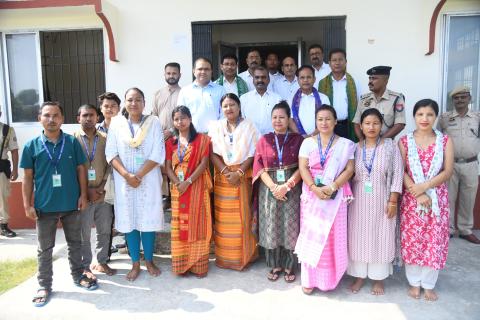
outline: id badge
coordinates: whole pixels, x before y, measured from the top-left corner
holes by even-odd
[[[233,153],[229,151],[227,153],[227,157],[229,161],[231,161],[233,157]]]
[[[322,175],[318,174],[315,177],[315,185],[316,185],[319,186],[317,185],[323,184],[323,179]]]
[[[364,189],[365,193],[372,193],[373,191],[373,185],[371,181],[365,181],[364,185]]]
[[[144,164],[144,160],[143,155],[139,154],[135,154],[134,159],[135,166],[142,166]]]
[[[182,182],[183,182],[185,177],[184,178],[184,173],[181,169],[178,173],[178,179]]]
[[[52,183],[54,188],[57,187],[61,187],[62,185],[61,179],[61,175],[59,174],[53,174],[52,177]]]
[[[96,179],[96,173],[95,169],[92,168],[88,170],[88,181],[95,181]]]
[[[281,169],[276,171],[276,178],[277,182],[282,182],[282,183],[286,181],[285,176],[285,170]]]

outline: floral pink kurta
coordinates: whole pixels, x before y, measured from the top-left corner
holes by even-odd
[[[416,198],[404,188],[401,206],[401,221],[400,225],[401,233],[401,247],[403,260],[407,264],[431,267],[436,270],[443,269],[447,258],[448,251],[449,229],[449,214],[448,191],[446,182],[435,188],[438,196],[438,202],[440,209],[440,219],[439,221],[433,216],[431,211],[422,218],[416,213],[417,203]],[[424,175],[428,173],[429,168],[434,155],[435,145],[434,143],[425,150],[417,148]],[[408,155],[408,149],[407,136],[403,136],[400,140]],[[405,171],[411,177],[413,177],[407,156]],[[445,135],[443,139],[443,148],[444,150],[449,137]]]

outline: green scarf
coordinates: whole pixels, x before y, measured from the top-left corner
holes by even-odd
[[[354,132],[354,125],[352,121],[355,115],[357,105],[358,101],[357,96],[357,89],[354,81],[352,77],[349,73],[346,73],[347,86],[346,86],[348,105],[348,133],[349,137],[352,141],[357,142],[358,140]],[[318,91],[328,96],[333,107],[335,107],[333,104],[334,100],[333,99],[332,73],[331,73],[319,82],[319,86]]]
[[[249,91],[247,83],[241,78],[237,76],[236,75],[236,79],[238,94],[239,97]],[[224,82],[224,76],[222,75],[214,82],[221,86],[223,86]]]

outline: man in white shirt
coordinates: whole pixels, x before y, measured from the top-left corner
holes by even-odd
[[[281,97],[279,95],[268,89],[269,79],[269,73],[267,69],[261,66],[254,68],[253,75],[255,88],[256,89],[247,93],[240,98],[241,104],[241,111],[243,116],[253,122],[257,129],[262,135],[273,131],[271,123],[271,113],[274,106],[281,101]]]
[[[279,94],[282,99],[288,102],[292,95],[300,88],[295,74],[297,70],[297,66],[295,60],[291,57],[285,57],[282,62],[282,71],[284,75],[274,83],[273,87],[273,91],[278,94]]]
[[[309,57],[315,72],[315,79],[314,88],[318,89],[319,82],[331,72],[329,64],[324,62],[324,51],[322,46],[318,44],[313,44],[308,48]]]
[[[289,99],[292,112],[292,117],[290,120],[289,128],[293,131],[301,134],[306,137],[317,133],[316,127],[315,110],[324,104],[330,105],[330,101],[328,97],[323,94],[318,92],[313,86],[315,82],[315,72],[312,66],[308,65],[303,65],[298,69],[296,73],[300,89]]]
[[[320,81],[318,90],[329,97],[337,114],[337,124],[335,128],[335,133],[341,136],[352,140],[357,142],[357,138],[354,132],[354,126],[352,122],[355,115],[356,109],[360,96],[360,89],[358,85],[350,74],[346,72],[347,63],[345,50],[340,48],[334,48],[329,53],[329,59],[332,72],[326,77]]]
[[[237,71],[238,59],[235,55],[231,54],[227,54],[222,57],[222,62],[220,66],[222,71],[222,75],[214,82],[224,87],[227,93],[233,93],[239,97],[249,91],[247,83],[241,78],[237,75]]]
[[[188,107],[192,115],[192,121],[197,131],[203,133],[207,133],[210,122],[220,119],[221,113],[220,99],[226,92],[223,86],[220,86],[211,81],[212,71],[212,64],[209,59],[202,57],[195,60],[193,71],[195,78],[193,83],[182,88],[180,91],[178,98],[177,105],[183,105]]]
[[[248,69],[238,75],[247,83],[249,90],[250,91],[255,89],[255,87],[253,83],[253,69],[256,67],[261,65],[262,61],[262,59],[260,53],[257,49],[251,49],[247,54],[246,62],[248,67]]]
[[[273,90],[274,83],[281,78],[282,78],[282,76],[278,70],[279,64],[279,58],[277,54],[275,53],[269,53],[266,58],[265,63],[266,67],[269,72],[270,81],[268,89]]]

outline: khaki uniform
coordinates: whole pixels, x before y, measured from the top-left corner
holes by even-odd
[[[378,109],[384,118],[381,134],[383,134],[391,128],[395,124],[406,124],[405,113],[405,103],[403,94],[392,91],[387,89],[380,99],[376,99],[374,93],[370,92],[365,94],[360,97],[355,115],[352,121],[353,123],[360,124],[361,115],[367,108],[374,108]]]
[[[8,223],[9,217],[8,199],[11,190],[10,181],[4,173],[0,173],[0,223],[4,224]],[[7,135],[3,151],[0,157],[5,160],[8,159],[8,152],[14,150],[18,149],[17,138],[14,130],[11,126]],[[4,124],[0,123],[0,148],[3,142],[3,128]]]
[[[461,235],[468,235],[472,233],[473,223],[473,212],[478,184],[478,163],[477,156],[480,151],[480,112],[475,112],[470,110],[462,117],[454,110],[445,113],[440,116],[437,126],[438,129],[449,136],[452,140],[454,147],[454,155],[455,159],[453,175],[448,182],[448,186],[450,210],[450,233],[455,232],[455,213],[457,197],[459,206],[458,209],[457,224],[458,230]]]

